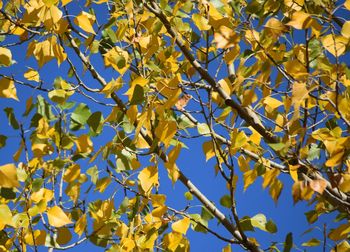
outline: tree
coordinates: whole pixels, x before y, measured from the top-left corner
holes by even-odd
[[[349,67],[350,1],[258,0],[207,1],[103,0],[90,1],[60,0],[0,0],[0,23],[1,33],[0,56],[0,91],[1,105],[9,123],[8,127],[2,122],[0,144],[3,159],[0,165],[0,242],[2,251],[37,251],[43,246],[61,250],[73,248],[86,241],[111,251],[189,251],[191,242],[185,237],[189,227],[198,232],[207,233],[222,241],[223,251],[231,251],[231,246],[253,251],[289,251],[293,248],[319,246],[318,250],[349,251],[350,171],[350,71]],[[294,184],[283,189],[291,192],[294,202],[306,201],[309,205],[305,214],[310,224],[327,215],[337,223],[323,226],[322,234],[302,244],[294,244],[292,231],[283,240],[267,244],[253,232],[258,229],[271,233],[277,232],[277,225],[263,213],[252,216],[241,216],[237,208],[245,202],[236,200],[252,183],[261,183],[277,204],[284,185],[290,181]],[[200,158],[205,159],[215,172],[218,181],[226,187],[216,199],[210,198],[200,189],[208,185],[207,180],[197,187],[179,165],[181,153],[192,150]],[[167,191],[161,187],[168,182],[183,184],[188,190],[175,207],[168,204]],[[197,160],[184,160],[194,166]],[[197,167],[197,176],[205,171]],[[190,207],[201,203],[201,209]],[[160,175],[165,170],[168,178]]]

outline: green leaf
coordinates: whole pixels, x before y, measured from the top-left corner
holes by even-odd
[[[240,225],[243,231],[254,231],[254,228],[252,224],[251,220],[249,216],[247,216],[243,217],[240,221]]]
[[[290,252],[293,246],[293,236],[291,232],[289,233],[288,233],[285,239],[284,248],[283,252]]]
[[[220,202],[221,205],[227,208],[231,208],[232,204],[231,197],[228,195],[223,195],[225,196],[221,197]]]
[[[203,220],[208,221],[214,218],[215,217],[211,214],[213,213],[210,213],[208,209],[204,207],[202,207],[201,216]]]
[[[202,218],[199,214],[191,214],[189,215],[193,220],[191,220],[191,227],[194,231],[198,232],[207,233],[207,230],[203,227],[208,227],[208,222],[203,219]],[[193,221],[194,219],[196,221]]]
[[[265,226],[266,230],[270,233],[276,233],[277,231],[277,227],[275,223],[271,220],[269,220],[266,224]]]
[[[70,129],[74,131],[78,130],[82,128],[83,128],[91,114],[91,112],[89,108],[86,104],[80,103],[73,112],[71,116],[71,120]]]
[[[0,189],[0,196],[4,198],[4,199],[11,200],[16,199],[16,194],[13,190],[13,188],[4,188],[4,187]]]
[[[41,115],[46,118],[46,119],[51,120],[54,118],[54,114],[52,112],[51,105],[40,95],[38,95],[37,100],[37,113]]]
[[[8,107],[4,109],[5,112],[7,116],[9,123],[12,127],[14,129],[19,129],[19,124],[16,118],[14,113],[13,108]]]
[[[318,246],[320,245],[320,241],[318,239],[314,238],[310,239],[309,241],[302,243],[302,246],[312,247],[314,246]]]
[[[97,111],[99,112],[93,112],[95,113],[91,114],[87,121],[88,126],[89,124],[90,131],[94,133],[95,134],[100,134],[102,129],[102,123],[104,119],[101,112]]]
[[[137,84],[134,88],[134,90],[132,98],[130,102],[131,105],[136,105],[141,104],[144,100],[144,90],[142,86],[138,85]]]
[[[7,137],[4,135],[0,135],[0,149],[4,147],[6,144]]]
[[[284,149],[285,147],[285,143],[281,143],[282,142],[278,143],[269,143],[269,145],[272,149],[276,151],[280,151]]]
[[[39,191],[41,188],[44,182],[45,181],[41,178],[37,178],[33,180],[32,183],[32,191],[35,192]]]

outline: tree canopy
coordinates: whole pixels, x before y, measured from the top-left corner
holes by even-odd
[[[186,237],[189,232],[202,232],[203,237],[212,236],[222,242],[218,250],[287,251],[317,247],[317,251],[349,251],[350,214],[350,18],[350,1],[314,0],[178,0],[0,0],[0,102],[4,120],[0,129],[0,251],[38,251],[42,248],[70,250],[87,241],[107,251],[190,251],[191,240]],[[251,186],[258,182],[275,203],[279,202],[282,190],[287,191],[295,203],[308,202],[305,215],[310,225],[305,227],[306,232],[314,232],[313,223],[327,215],[334,223],[322,227],[321,234],[301,244],[293,243],[293,229],[281,240],[267,243],[256,235],[258,229],[274,235],[279,228],[268,213],[259,213],[259,207],[267,202],[257,200],[255,216],[245,216],[238,210],[245,200],[236,200]],[[201,180],[197,186],[185,172],[184,164],[192,168],[197,177],[207,172],[223,185],[223,190],[213,199],[203,192],[203,187],[210,187],[210,182]],[[176,203],[168,204],[171,189],[165,190],[163,184],[182,184],[188,191]],[[192,151],[192,157],[181,161],[182,153]],[[212,170],[197,166],[205,161]]]

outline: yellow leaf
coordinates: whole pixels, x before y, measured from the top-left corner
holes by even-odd
[[[12,62],[12,54],[10,50],[6,48],[2,47],[0,47],[0,65],[10,66]]]
[[[74,164],[70,166],[69,166],[66,171],[64,175],[64,179],[66,182],[70,182],[74,181],[74,180],[79,178],[81,172],[80,165],[78,164]]]
[[[6,226],[4,225],[9,225],[13,226],[12,215],[10,208],[6,205],[5,204],[1,204],[0,207],[0,230],[4,230],[2,229]]]
[[[347,44],[348,44],[349,40],[348,38],[341,36],[334,35],[330,34],[328,34],[321,39],[322,43],[326,50],[332,54],[333,56],[338,57],[342,55],[345,52]]]
[[[264,175],[263,176],[263,185],[262,183],[263,188],[265,188],[270,185],[271,185],[273,181],[277,179],[277,177],[280,173],[281,172],[277,169],[266,169],[266,171]]]
[[[26,78],[28,80],[38,82],[40,81],[40,76],[38,72],[36,70],[32,69],[28,69],[24,74],[24,78]]]
[[[276,99],[271,97],[272,96],[267,96],[269,97],[265,97],[263,103],[268,106],[272,108],[273,110],[283,105],[283,102],[280,101]]]
[[[344,37],[349,39],[350,37],[350,21],[347,21],[343,24],[341,32],[342,36],[344,36]]]
[[[301,82],[295,82],[294,84],[293,82],[292,93],[292,104],[300,106],[300,105],[303,101],[309,97],[307,87],[306,89],[306,84]]]
[[[74,19],[74,23],[79,26],[82,30],[87,31],[85,32],[96,34],[94,31],[93,26],[94,23],[96,19],[95,16],[83,11]]]
[[[149,193],[151,190],[153,186],[157,186],[158,184],[158,170],[156,166],[150,166],[145,168],[139,173],[138,178],[140,180],[140,184],[142,188],[145,193]]]
[[[304,1],[306,0],[284,0],[284,4],[290,8],[294,10],[301,10],[304,4]]]
[[[17,178],[17,170],[14,164],[5,164],[7,165],[0,166],[0,186],[6,188],[8,188],[19,187],[20,185]]]
[[[54,206],[47,211],[48,220],[50,225],[54,227],[61,227],[68,224],[71,224],[72,222],[65,213],[59,206]]]
[[[229,243],[227,246],[222,249],[222,252],[232,252],[231,246]]]
[[[117,46],[115,46],[102,56],[104,56],[104,63],[106,67],[112,66],[110,67],[112,67],[122,75],[124,74],[129,67],[129,62],[128,64],[129,57],[128,52]]]
[[[200,31],[206,30],[205,31],[210,29],[212,27],[207,23],[209,22],[206,18],[201,15],[197,13],[196,13],[192,15],[192,19]]]
[[[186,217],[185,216],[182,220],[176,221],[176,222],[172,224],[172,230],[174,231],[185,235],[189,227],[190,223],[190,219]]]
[[[66,5],[71,2],[73,1],[71,0],[62,0],[62,7]]]
[[[291,22],[290,20],[287,24],[288,25],[293,27],[296,29],[306,29],[310,27],[312,23],[312,19],[310,15],[311,14],[306,13],[302,11],[297,11],[292,14]]]
[[[76,138],[75,142],[77,146],[77,153],[91,153],[93,150],[93,144],[89,136],[85,134],[83,135],[81,135],[77,140]]]
[[[215,32],[214,35],[214,42],[216,43],[216,47],[218,48],[222,48],[224,49],[229,48],[236,45],[239,41],[239,37],[234,31],[234,30],[225,26],[221,26],[219,30],[220,31]]]
[[[343,224],[338,227],[330,232],[328,235],[329,238],[335,241],[336,240],[346,239],[350,232],[350,222]]]
[[[276,179],[275,179],[270,186],[270,188],[269,192],[272,198],[276,203],[280,195],[283,188],[283,184],[280,180]]]
[[[97,0],[99,1],[94,1],[94,3],[99,4],[105,3],[109,1],[107,0]]]
[[[225,54],[224,59],[228,65],[232,64],[235,59],[236,59],[240,52],[240,47],[238,43],[237,45],[235,45],[232,49],[231,48],[229,52]]]
[[[308,75],[306,67],[298,60],[296,58],[295,60],[291,60],[284,63],[286,70],[286,71],[296,79],[300,79],[304,78]]]
[[[350,176],[349,174],[345,174],[341,177],[344,178],[341,180],[343,180],[339,186],[339,189],[344,192],[346,193],[350,192]]]
[[[207,141],[209,142],[204,142],[202,146],[203,152],[204,152],[206,157],[206,161],[207,161],[213,157],[215,156],[215,154],[214,147],[212,141]]]
[[[121,251],[126,252],[133,251],[133,250],[135,247],[136,246],[134,240],[130,238],[126,237],[125,237],[121,239],[120,244],[120,245],[122,249]]]
[[[257,172],[254,168],[253,170],[249,170],[244,173],[243,175],[244,187],[244,191],[255,181],[258,175],[257,176]]]
[[[348,10],[350,10],[350,0],[346,0],[344,3],[344,7]]]
[[[300,166],[301,165],[289,165],[289,172],[292,178],[295,182],[299,181],[298,177],[298,173],[297,171]]]
[[[0,79],[0,97],[7,98],[11,98],[16,100],[19,101],[18,97],[17,96],[16,88],[13,81],[7,78],[4,78]]]
[[[86,228],[87,224],[87,219],[86,214],[83,214],[78,220],[75,224],[74,231],[76,233],[80,236],[83,234]]]
[[[33,246],[34,245],[33,236],[34,234],[35,243],[37,246],[40,245],[44,245],[45,243],[46,238],[46,234],[45,230],[34,230],[34,232],[33,233],[29,232],[25,235],[25,242],[29,245]]]
[[[52,191],[45,188],[41,188],[39,191],[32,193],[31,198],[35,203],[37,203],[43,200],[46,202],[49,202],[53,197],[54,196]]]
[[[103,178],[102,178],[98,180],[97,179],[95,190],[97,190],[101,193],[104,192],[111,182],[111,178],[109,177],[105,177]]]
[[[159,140],[163,142],[166,145],[164,146],[168,146],[171,140],[175,135],[177,130],[177,126],[175,121],[160,121],[158,125],[155,130],[155,134]]]
[[[110,98],[112,93],[117,90],[121,88],[123,84],[122,78],[119,78],[115,80],[113,79],[105,86],[104,86],[100,92],[104,94],[105,94],[106,98]]]
[[[273,35],[278,36],[287,31],[288,30],[286,26],[281,22],[278,19],[274,18],[270,18],[265,25],[265,26]]]
[[[152,206],[155,208],[164,206],[166,199],[166,195],[160,194],[155,194],[151,195]]]
[[[336,245],[335,249],[332,249],[331,252],[349,252],[350,250],[350,244],[345,240],[340,243]],[[350,8],[350,2],[349,4],[349,10]]]

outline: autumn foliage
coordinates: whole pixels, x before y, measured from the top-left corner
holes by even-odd
[[[86,241],[107,251],[189,251],[191,242],[187,237],[188,232],[202,232],[203,236],[212,236],[223,244],[218,249],[226,252],[242,248],[251,251],[287,251],[317,247],[318,251],[349,251],[350,214],[350,18],[350,1],[314,0],[248,0],[182,1],[159,0],[0,0],[0,99],[2,118],[0,133],[0,191],[0,251],[37,251],[42,248],[66,250],[76,248]],[[295,203],[302,201],[309,203],[306,217],[311,226],[324,216],[332,216],[334,223],[323,226],[322,234],[300,244],[293,243],[293,230],[279,241],[268,243],[255,234],[258,229],[271,234],[278,232],[278,228],[267,212],[245,217],[236,207],[244,203],[236,199],[254,183],[259,183],[277,205],[283,190],[287,190]],[[193,151],[196,158],[183,162],[193,167],[198,175],[210,171],[195,164],[198,159],[204,159],[225,188],[215,199],[210,198],[201,191],[208,183],[194,185],[179,164],[182,152]],[[168,205],[168,191],[161,186],[169,182],[173,185],[183,184],[187,191],[179,205]]]

